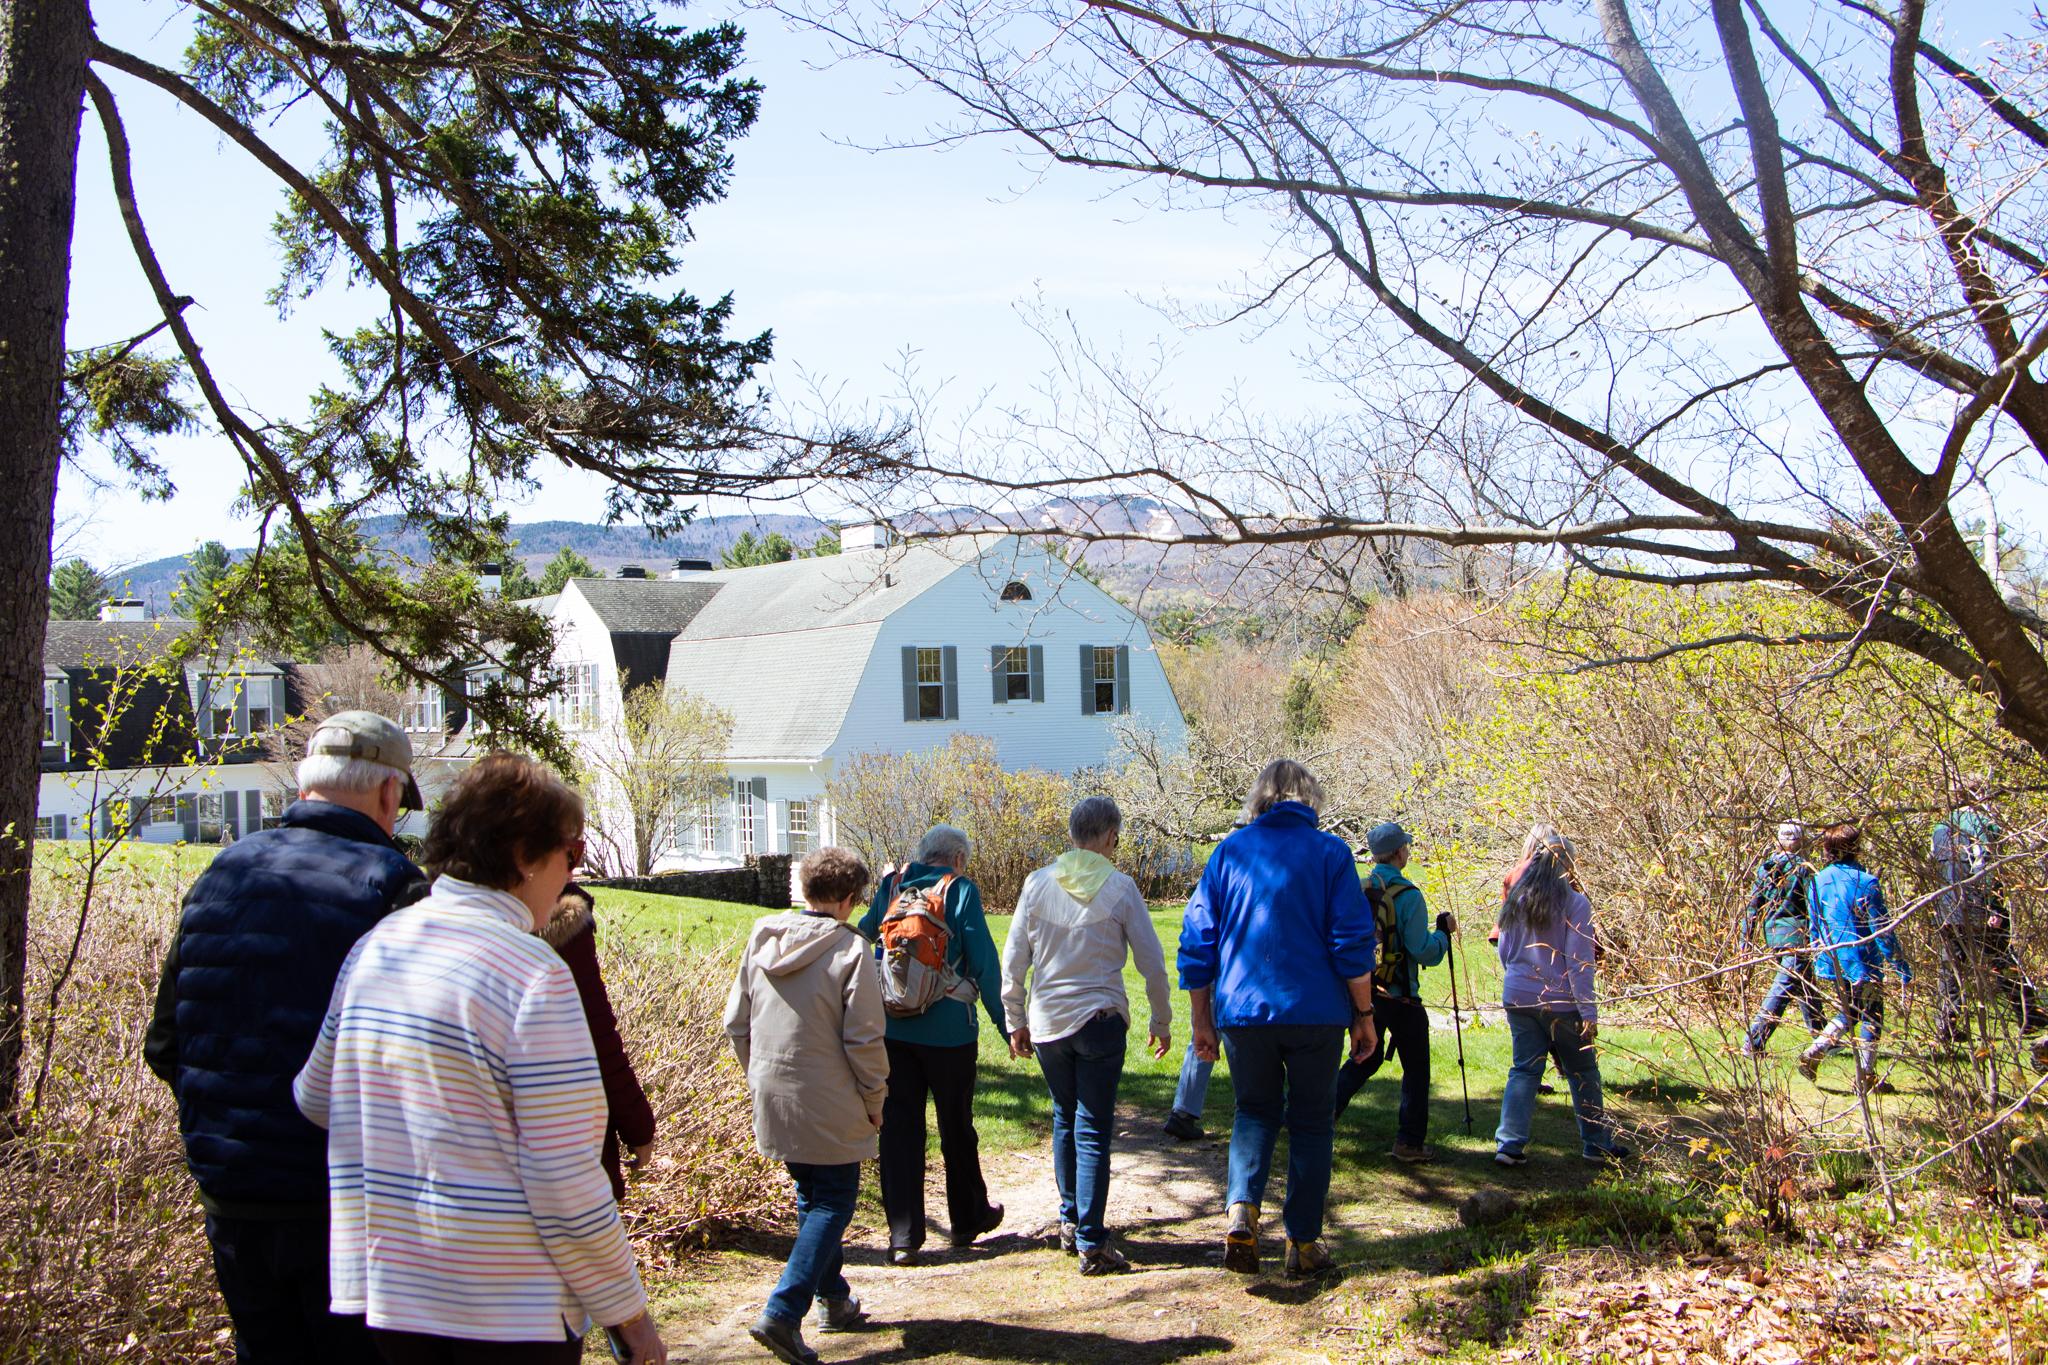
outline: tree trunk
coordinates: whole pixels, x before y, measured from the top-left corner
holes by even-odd
[[[7,493],[0,501],[0,710],[0,848],[0,1127],[12,1122],[18,1099],[22,1049],[30,852],[39,791],[42,655],[47,614],[52,528],[60,449],[59,399],[65,364],[65,334],[78,146],[91,19],[85,0],[8,0],[0,6],[0,479]]]

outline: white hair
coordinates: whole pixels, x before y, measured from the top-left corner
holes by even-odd
[[[300,791],[324,791],[342,793],[367,793],[377,791],[384,782],[394,779],[404,782],[405,774],[395,768],[373,761],[334,754],[309,754],[297,766],[297,784]]]
[[[1071,811],[1068,823],[1071,841],[1078,847],[1094,843],[1121,828],[1121,814],[1113,799],[1105,796],[1090,796],[1077,803]]]
[[[965,866],[971,854],[972,841],[964,831],[952,825],[940,824],[932,827],[922,838],[915,855],[916,862],[932,865],[944,864],[957,870]]]

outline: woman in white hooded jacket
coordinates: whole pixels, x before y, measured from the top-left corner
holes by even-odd
[[[804,858],[798,876],[808,909],[765,916],[752,929],[726,1008],[725,1025],[752,1093],[755,1137],[763,1156],[784,1162],[797,1188],[799,1229],[781,1280],[750,1332],[759,1343],[790,1365],[806,1365],[817,1360],[800,1335],[804,1315],[817,1303],[816,1329],[829,1332],[856,1327],[864,1315],[843,1274],[843,1236],[855,1210],[861,1161],[875,1157],[888,1072],[881,987],[866,941],[845,922],[869,881],[867,866],[846,849],[824,848]]]
[[[1136,882],[1109,861],[1120,837],[1121,813],[1107,797],[1089,797],[1075,805],[1068,822],[1073,849],[1027,878],[1001,959],[1005,1018],[1025,1022],[1010,1035],[1013,1054],[1038,1057],[1053,1105],[1053,1167],[1060,1200],[1062,1248],[1079,1256],[1083,1275],[1128,1270],[1128,1262],[1110,1243],[1104,1226],[1117,1095],[1131,1018],[1122,975],[1127,951],[1146,982],[1150,1008],[1150,1052],[1162,1058],[1170,1048],[1171,990],[1161,945]]]

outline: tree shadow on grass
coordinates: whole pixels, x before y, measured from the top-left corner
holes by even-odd
[[[875,1365],[947,1355],[976,1360],[1044,1362],[1048,1365],[1099,1365],[1110,1360],[1119,1365],[1161,1365],[1195,1357],[1230,1352],[1236,1345],[1230,1338],[1207,1334],[1184,1335],[1153,1340],[1129,1340],[1101,1332],[1075,1331],[977,1320],[919,1319],[890,1325],[901,1332],[901,1344],[848,1358],[842,1365]]]

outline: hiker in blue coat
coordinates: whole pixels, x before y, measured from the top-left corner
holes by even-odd
[[[1809,942],[1810,896],[1814,870],[1803,854],[1806,832],[1798,822],[1786,821],[1778,825],[1776,849],[1758,867],[1751,896],[1744,910],[1743,941],[1749,948],[1760,946],[1777,956],[1778,971],[1747,1034],[1743,1049],[1745,1056],[1760,1056],[1789,1003],[1798,1002],[1810,1032],[1818,1034],[1826,1024],[1820,993],[1812,978],[1806,950]]]
[[[1237,1103],[1230,1150],[1225,1268],[1245,1273],[1257,1272],[1260,1209],[1281,1127],[1289,1132],[1290,1160],[1283,1216],[1287,1240],[1284,1269],[1293,1278],[1319,1274],[1333,1264],[1320,1239],[1331,1171],[1334,1081],[1349,1030],[1350,1056],[1367,1057],[1377,1048],[1371,992],[1375,931],[1348,844],[1318,828],[1323,789],[1305,766],[1279,759],[1262,770],[1246,800],[1247,826],[1226,838],[1210,857],[1184,916],[1178,959],[1182,986],[1188,990],[1197,1056],[1212,1062],[1226,1049]]]
[[[1859,863],[1861,831],[1853,822],[1835,825],[1822,834],[1822,849],[1828,863],[1813,879],[1811,894],[1811,932],[1817,976],[1837,993],[1838,1013],[1799,1058],[1799,1069],[1810,1081],[1816,1078],[1820,1060],[1837,1048],[1853,1026],[1856,1030],[1856,1083],[1859,1090],[1889,1091],[1890,1086],[1875,1077],[1876,1044],[1882,1032],[1884,1013],[1882,972],[1887,964],[1909,985],[1914,973],[1897,940],[1878,880]]]

